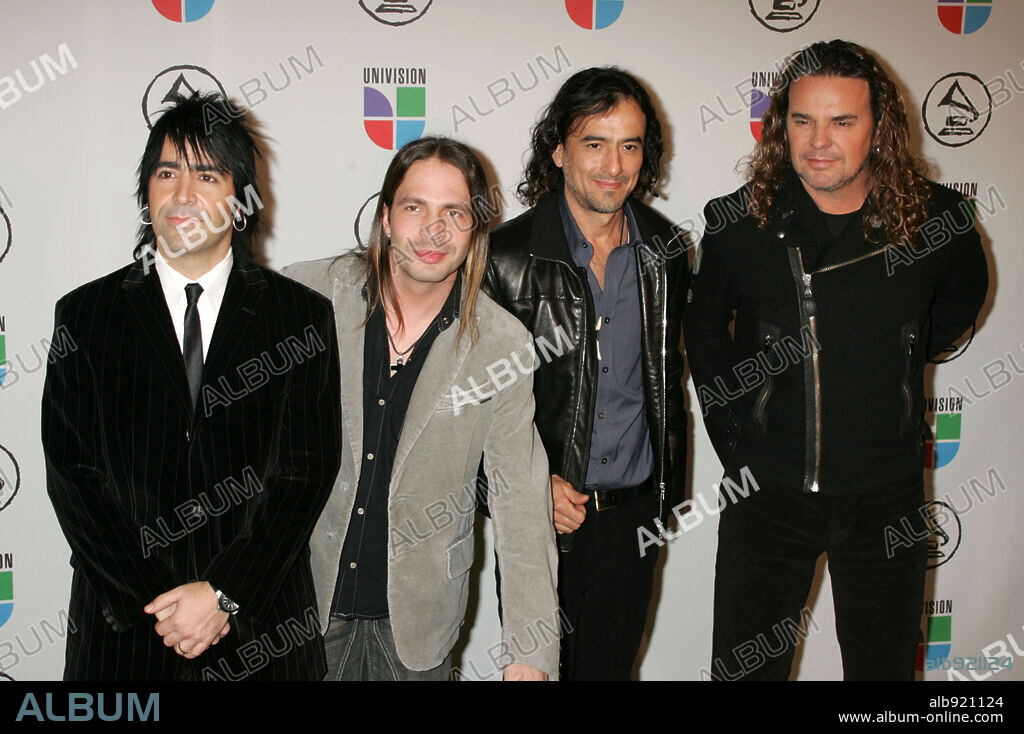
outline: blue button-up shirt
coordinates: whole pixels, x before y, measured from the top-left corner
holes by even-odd
[[[590,455],[585,484],[587,490],[608,490],[639,485],[651,475],[655,463],[646,416],[642,371],[642,321],[636,249],[641,245],[639,231],[628,203],[624,207],[628,232],[627,241],[610,252],[606,265],[603,291],[590,267],[594,248],[583,236],[563,196],[560,201],[560,212],[566,239],[572,259],[577,266],[586,270],[595,310],[599,359]]]

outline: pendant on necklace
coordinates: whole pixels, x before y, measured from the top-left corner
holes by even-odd
[[[391,371],[395,372],[399,371],[405,366],[403,362],[402,356],[398,356],[395,364],[390,364],[389,366]]]

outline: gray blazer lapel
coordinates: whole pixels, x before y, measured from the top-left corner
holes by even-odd
[[[418,378],[408,407],[395,457],[391,476],[394,481],[412,449],[442,398],[447,397],[469,351],[469,338],[465,335],[456,348],[456,338],[459,328],[459,320],[457,319],[437,337]]]
[[[334,279],[332,301],[334,305],[337,325],[342,389],[342,408],[344,429],[347,434],[347,444],[352,448],[355,471],[355,487],[358,483],[361,464],[363,429],[363,388],[364,330],[362,323],[366,316],[365,305],[358,287]]]

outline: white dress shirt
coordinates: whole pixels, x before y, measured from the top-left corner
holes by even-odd
[[[203,289],[197,302],[197,306],[201,327],[203,358],[205,362],[233,263],[233,254],[230,249],[224,259],[196,281],[187,278],[168,264],[161,252],[157,248],[155,266],[163,291],[178,341],[179,348],[183,350],[185,312],[187,307],[185,288],[189,283],[197,282]]]

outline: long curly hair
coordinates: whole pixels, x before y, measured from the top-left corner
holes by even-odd
[[[911,153],[908,124],[902,95],[875,58],[864,48],[854,43],[837,39],[813,44],[789,56],[770,93],[770,106],[762,119],[762,137],[751,156],[745,160],[750,197],[748,209],[761,228],[767,227],[774,201],[792,165],[786,133],[790,85],[803,76],[832,76],[862,79],[869,85],[872,114],[876,134],[868,162],[870,189],[868,204],[862,224],[865,237],[869,242],[881,242],[878,232],[884,232],[885,241],[899,245],[909,245],[926,219],[930,189],[924,177],[926,169],[924,162]]]
[[[528,206],[534,206],[541,197],[549,192],[562,190],[564,183],[563,171],[553,162],[552,155],[585,118],[606,112],[624,100],[631,99],[636,102],[645,116],[646,123],[642,164],[637,185],[631,195],[641,197],[649,193],[658,197],[657,185],[661,176],[661,164],[664,148],[661,124],[649,94],[635,78],[616,66],[587,68],[572,75],[561,87],[532,130],[530,159],[517,190],[518,198]]]

